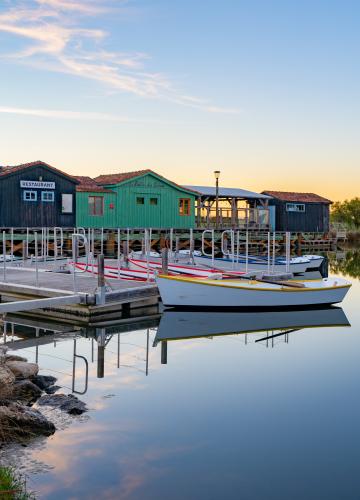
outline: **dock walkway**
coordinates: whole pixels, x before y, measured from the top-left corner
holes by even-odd
[[[17,301],[33,301],[36,305],[36,299],[40,299],[39,303],[47,306],[41,309],[31,310],[34,314],[83,323],[93,322],[96,317],[101,321],[117,316],[121,318],[122,313],[128,313],[131,309],[156,305],[159,298],[157,286],[151,283],[112,279],[106,279],[105,303],[100,304],[98,298],[98,277],[88,273],[76,273],[75,280],[73,275],[60,271],[60,261],[53,261],[38,264],[39,271],[36,278],[35,266],[28,263],[23,264],[7,263],[5,275],[0,263],[0,290],[1,300],[0,313],[6,312],[5,303]],[[53,297],[53,305],[51,300],[42,302],[42,299],[49,299]],[[21,312],[21,306],[16,309]]]

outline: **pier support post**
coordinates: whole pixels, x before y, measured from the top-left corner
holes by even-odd
[[[104,255],[99,253],[98,258],[98,288],[99,304],[104,306],[105,302],[105,282],[104,261]]]
[[[168,248],[164,248],[161,250],[162,264],[162,274],[164,275],[168,275]]]
[[[162,341],[161,344],[161,364],[167,364],[167,341]]]

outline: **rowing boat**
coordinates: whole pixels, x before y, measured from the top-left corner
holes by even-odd
[[[286,261],[284,260],[274,262],[274,266],[270,261],[270,265],[266,259],[255,257],[249,257],[246,263],[246,259],[242,256],[232,258],[231,256],[220,258],[213,258],[209,256],[201,255],[203,256],[194,256],[195,264],[202,266],[209,266],[226,271],[236,270],[241,272],[250,271],[260,272],[265,271],[270,267],[272,272],[281,273],[285,272],[286,268]],[[292,258],[289,263],[289,272],[296,274],[300,274],[305,273],[310,266],[310,260],[303,258]]]
[[[301,284],[297,282],[283,282],[271,283],[258,280],[232,279],[211,279],[201,280],[194,278],[178,277],[159,275],[156,280],[163,304],[168,307],[226,308],[231,307],[239,308],[244,307],[252,307],[263,308],[315,306],[338,303],[342,302],[352,284],[343,278],[327,278],[319,280],[306,281]]]

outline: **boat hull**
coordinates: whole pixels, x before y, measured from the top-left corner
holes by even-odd
[[[163,303],[167,307],[227,308],[265,308],[302,307],[328,305],[342,302],[351,285],[344,280],[333,281],[328,285],[325,279],[318,282],[313,281],[304,288],[299,288],[259,283],[250,281],[245,284],[239,282],[230,284],[214,280],[199,280],[182,278],[164,277],[159,276],[156,280]]]
[[[235,271],[246,272],[246,262],[242,260],[238,262],[234,262],[229,259],[214,258],[214,269],[226,271]],[[249,260],[247,272],[266,272],[268,269],[268,265],[266,260]],[[291,263],[288,270],[292,273],[297,274],[305,273],[309,265],[309,261]],[[194,257],[196,264],[205,266],[212,267],[212,259],[209,257],[202,256],[200,257]],[[274,266],[270,265],[270,270],[277,273],[284,273],[286,269],[286,264],[278,264],[276,262]]]

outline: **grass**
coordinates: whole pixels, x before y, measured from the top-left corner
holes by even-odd
[[[35,500],[34,494],[27,492],[26,483],[25,479],[19,474],[16,471],[13,467],[0,467],[0,500]]]

